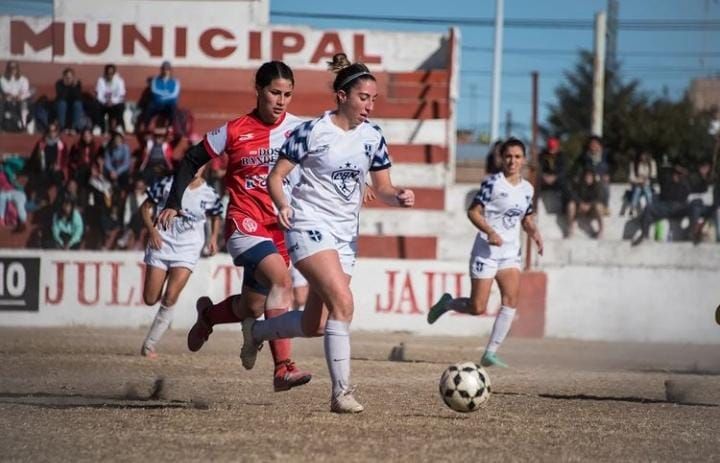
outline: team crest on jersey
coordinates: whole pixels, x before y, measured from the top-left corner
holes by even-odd
[[[258,227],[257,223],[252,219],[250,218],[244,218],[242,221],[241,225],[244,230],[249,233],[252,233],[256,231]]]
[[[523,211],[517,207],[515,207],[506,211],[503,217],[503,225],[506,229],[510,229],[514,227],[517,223],[519,219],[523,214]]]
[[[347,200],[351,200],[350,199],[357,187],[360,175],[360,171],[355,167],[347,163],[344,168],[334,171],[331,176],[336,191]]]

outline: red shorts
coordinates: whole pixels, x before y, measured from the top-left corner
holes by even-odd
[[[254,219],[246,216],[234,215],[236,216],[226,218],[225,239],[227,242],[236,231],[247,236],[259,238],[258,242],[264,240],[269,240],[273,242],[278,252],[283,258],[287,266],[290,261],[285,240],[285,234],[277,222],[266,224],[259,223]]]

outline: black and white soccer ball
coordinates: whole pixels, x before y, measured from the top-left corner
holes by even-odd
[[[472,362],[463,362],[448,367],[443,373],[440,379],[439,386],[439,392],[445,404],[450,408],[458,412],[470,412],[478,410],[482,404],[486,402],[489,398],[491,393],[491,385],[489,377],[484,368]]]

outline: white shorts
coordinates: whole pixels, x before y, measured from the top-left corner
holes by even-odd
[[[294,266],[291,266],[291,274],[292,284],[293,288],[297,287],[301,287],[308,286],[308,282],[298,269]]]
[[[472,255],[470,261],[470,267],[469,271],[471,279],[490,279],[494,278],[499,270],[514,268],[521,269],[521,259],[519,256],[508,258],[497,259],[486,257],[482,257],[478,255]]]
[[[145,254],[144,263],[149,266],[156,267],[162,269],[166,271],[171,268],[178,267],[182,267],[187,268],[192,272],[197,261],[191,262],[192,261],[174,260],[166,259],[157,257],[151,248],[147,248]]]
[[[324,250],[334,249],[338,252],[340,260],[344,273],[351,276],[356,261],[357,245],[357,241],[343,241],[338,239],[327,230],[304,230],[292,229],[286,233],[286,241],[289,254],[293,263],[294,264],[314,254]]]

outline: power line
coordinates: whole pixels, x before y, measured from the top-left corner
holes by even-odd
[[[720,51],[700,52],[683,52],[639,50],[633,51],[619,51],[618,55],[626,57],[676,57],[699,58],[720,57]],[[584,49],[580,48],[574,49],[522,48],[504,48],[502,52],[507,54],[524,55],[549,56],[557,55],[562,56],[574,56]],[[460,48],[465,52],[469,52],[492,53],[493,49],[490,47],[481,47],[468,45],[464,45]]]
[[[280,11],[271,11],[271,16],[294,18],[365,21],[372,22],[384,22],[439,25],[456,25],[480,27],[494,27],[494,18],[478,18],[456,17],[433,18],[405,16],[364,15],[325,13],[315,13]],[[626,20],[619,22],[619,29],[641,31],[707,31],[720,30],[720,21],[716,20]],[[518,18],[504,20],[504,28],[565,29],[585,30],[593,28],[593,21],[589,19],[526,19]]]

